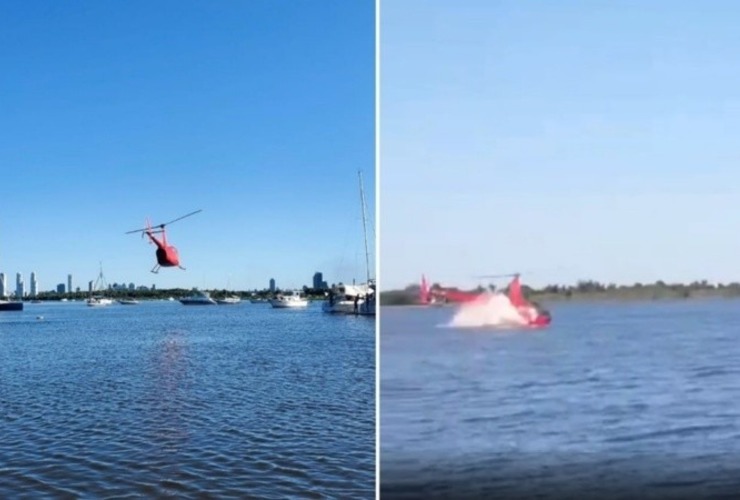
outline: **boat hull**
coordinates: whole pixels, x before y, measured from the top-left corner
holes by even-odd
[[[101,298],[99,299],[88,299],[87,302],[87,306],[92,307],[103,307],[111,305],[113,303],[112,299]]]
[[[235,298],[237,299],[230,299],[226,298],[228,299],[216,299],[217,304],[222,305],[234,305],[239,304],[241,303],[241,299]]]
[[[322,306],[323,312],[333,314],[363,315],[368,316],[375,316],[375,311],[374,302],[358,301],[356,310],[354,301],[349,301],[345,300],[343,301],[339,301],[332,304],[327,300]]]
[[[5,311],[22,311],[24,306],[23,302],[0,301],[0,312]]]
[[[289,301],[271,300],[270,303],[273,308],[303,308],[308,306],[308,301]]]

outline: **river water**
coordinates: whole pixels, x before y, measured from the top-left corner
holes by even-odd
[[[740,498],[740,301],[728,300],[625,304],[552,304],[553,325],[545,330],[513,331],[445,328],[454,314],[454,308],[383,308],[381,318],[381,498],[449,496],[453,498],[702,498]]]
[[[228,306],[184,306],[177,302],[143,302],[139,305],[92,308],[80,303],[26,304],[25,311],[0,313],[0,498],[94,498],[130,496],[196,498],[284,498],[295,495],[317,498],[375,498],[375,324],[372,318],[325,315],[315,303],[305,310],[278,310],[267,305],[246,303]]]

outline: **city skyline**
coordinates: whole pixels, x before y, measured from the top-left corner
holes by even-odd
[[[87,288],[79,286],[72,288],[73,275],[68,273],[66,282],[58,282],[52,286],[44,288],[39,288],[37,274],[34,270],[29,273],[31,284],[31,289],[25,289],[25,281],[21,272],[16,273],[16,285],[12,294],[7,286],[7,273],[0,271],[0,297],[21,297],[28,298],[47,293],[87,293],[95,289],[95,280],[88,280]],[[328,290],[331,285],[342,283],[340,280],[331,284],[323,280],[323,272],[317,270],[308,282],[296,287],[281,287],[273,277],[264,288],[244,288],[212,287],[203,289],[212,289],[216,290],[227,289],[238,291],[303,289]],[[137,284],[131,281],[115,282],[106,284],[105,290],[149,290],[162,289],[154,283],[150,285]],[[175,289],[184,287],[171,287]],[[191,289],[197,287],[184,288]]]

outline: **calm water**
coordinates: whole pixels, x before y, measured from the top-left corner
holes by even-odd
[[[539,331],[460,330],[437,327],[450,319],[453,309],[384,308],[381,323],[381,478],[383,499],[424,490],[426,497],[451,493],[460,498],[483,494],[497,494],[497,498],[537,495],[541,498],[602,498],[606,497],[675,498],[740,497],[740,302],[734,301],[629,304],[566,304],[553,306],[553,327]]]
[[[284,498],[295,495],[317,498],[374,498],[375,484],[375,327],[372,318],[323,315],[317,303],[304,310],[275,310],[268,305],[243,303],[235,306],[188,307],[175,302],[154,302],[131,306],[87,307],[83,303],[27,304],[24,313],[0,313],[0,497],[40,496],[89,498],[143,496]]]

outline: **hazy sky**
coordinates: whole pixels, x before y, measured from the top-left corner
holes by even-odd
[[[527,284],[572,283],[582,278],[619,283],[702,280],[740,282],[740,30],[740,3],[727,1],[568,1],[406,0],[381,3],[381,166],[380,177],[381,285],[385,290],[418,282],[423,271],[431,282],[476,285],[475,275],[520,271]]]
[[[260,0],[224,2],[90,0],[73,2],[4,2],[0,7],[0,110],[0,165],[3,209],[0,213],[0,272],[7,273],[14,288],[15,272],[23,272],[28,289],[30,271],[37,271],[42,291],[53,288],[71,272],[81,288],[96,277],[101,260],[107,281],[149,285],[247,288],[266,287],[271,276],[283,287],[307,285],[318,269],[329,282],[366,277],[357,170],[363,170],[371,227],[374,218],[375,8],[373,0],[325,0],[317,2]],[[168,238],[178,247],[185,271],[162,269],[157,276],[148,272],[155,263],[154,247],[125,231],[142,227],[147,216],[158,224],[198,209],[204,212],[168,227]]]

